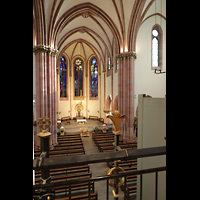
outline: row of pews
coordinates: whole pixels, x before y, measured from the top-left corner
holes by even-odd
[[[80,155],[85,154],[85,152],[80,134],[66,134],[68,135],[58,136],[58,139],[57,137],[58,144],[54,149],[50,150],[49,155],[49,157],[61,156],[65,156]],[[55,199],[62,200],[68,200],[69,198],[69,192],[71,195],[71,199],[76,200],[80,200],[78,199],[84,200],[89,199],[88,194],[88,188],[90,188],[90,199],[93,200],[98,200],[98,195],[96,191],[95,193],[94,186],[94,182],[89,183],[87,182],[83,182],[85,183],[71,185],[71,193],[69,190],[69,186],[58,186],[51,188],[56,191],[55,192]],[[51,183],[55,182],[73,180],[78,180],[92,177],[92,173],[90,171],[90,166],[88,165],[84,165],[82,166],[70,167],[54,169],[50,169],[51,181]],[[35,184],[39,184],[41,175],[41,171],[35,171]],[[38,157],[40,155],[40,151],[35,149],[34,153],[34,157]]]
[[[100,131],[101,132],[93,132],[92,137],[92,138],[94,142],[98,148],[100,152],[103,152],[114,151],[114,147],[113,145],[114,139],[114,135],[111,131],[104,133]],[[126,191],[126,195],[128,199],[135,199],[136,195],[137,183],[137,176],[135,175],[131,175],[133,176],[127,176]],[[124,172],[136,171],[137,169],[137,159],[134,160],[118,161],[119,167],[121,167],[126,171]],[[119,140],[119,146],[123,149],[137,149],[137,142],[134,142],[136,141],[126,143],[122,140]],[[113,168],[114,166],[114,162],[110,162],[106,164],[108,164],[108,167]],[[124,185],[122,185],[121,188],[122,191],[125,192],[124,189]]]

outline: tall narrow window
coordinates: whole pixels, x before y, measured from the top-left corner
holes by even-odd
[[[153,26],[151,34],[152,35],[151,39],[152,37],[152,43],[151,45],[152,49],[151,53],[152,51],[151,60],[151,69],[156,69],[161,70],[162,68],[162,37],[163,39],[162,31],[161,27],[157,24]]]
[[[60,62],[60,97],[67,97],[67,93],[66,80],[66,61],[64,57],[62,55]]]
[[[97,59],[95,58],[94,57],[91,61],[91,65],[90,69],[91,79],[90,78],[91,82],[91,92],[90,97],[98,97],[98,70]]]
[[[159,43],[157,35],[158,37],[158,31],[155,29],[153,29],[152,33],[153,37],[152,42],[152,67],[158,67],[159,59]]]
[[[110,64],[110,57],[108,57],[108,70],[110,70],[111,69]]]
[[[116,59],[116,70],[118,70],[118,62],[119,62],[117,58]]]
[[[80,59],[76,59],[75,61],[74,72],[74,83],[75,93],[75,97],[78,97],[83,95],[83,70],[82,61]]]

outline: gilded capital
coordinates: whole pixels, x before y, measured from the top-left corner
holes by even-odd
[[[40,53],[38,52],[43,52],[49,54],[53,56],[56,56],[58,52],[59,51],[47,45],[40,44],[38,45],[33,48],[33,52],[36,54]]]
[[[134,52],[124,52],[126,53],[117,54],[116,56],[117,60],[130,59],[131,58],[136,59],[137,57],[136,58],[136,53]]]

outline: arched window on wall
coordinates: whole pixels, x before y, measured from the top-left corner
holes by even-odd
[[[60,97],[67,97],[67,87],[66,82],[67,84],[66,76],[67,78],[67,74],[66,71],[67,73],[66,66],[66,61],[65,57],[62,56],[60,60]]]
[[[108,70],[110,70],[111,69],[110,64],[110,57],[108,57]]]
[[[162,68],[162,45],[163,41],[162,40],[163,36],[161,27],[157,24],[155,24],[152,29],[151,34],[152,41],[151,44],[152,49],[151,53],[152,51],[151,60],[151,69],[153,70],[158,69],[156,70],[161,70]]]
[[[78,58],[78,59],[75,60],[74,73],[74,93],[75,97],[78,97],[83,96],[83,71],[82,60]]]
[[[94,58],[91,60],[90,73],[90,97],[98,97],[98,69],[97,60],[98,59]]]

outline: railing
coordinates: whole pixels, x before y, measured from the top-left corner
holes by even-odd
[[[71,200],[71,185],[76,184],[88,182],[88,197],[90,200],[91,188],[90,189],[91,182],[96,182],[106,180],[107,188],[106,195],[107,193],[107,200],[109,200],[109,189],[108,180],[111,179],[124,177],[125,178],[124,187],[124,191],[126,191],[126,187],[127,181],[126,183],[127,177],[127,176],[134,175],[140,175],[140,200],[142,200],[142,175],[144,174],[151,173],[155,173],[156,178],[155,187],[156,188],[155,193],[156,200],[158,199],[158,172],[165,171],[166,169],[166,167],[157,167],[159,168],[154,168],[142,170],[139,170],[132,172],[121,173],[116,175],[105,176],[94,178],[85,179],[79,180],[66,181],[51,183],[43,185],[34,185],[33,188],[34,190],[39,189],[45,189],[54,187],[58,186],[69,185],[69,189],[68,194],[69,200]],[[124,192],[124,200],[127,200],[127,194],[128,193]]]
[[[127,160],[141,158],[154,156],[165,155],[166,153],[166,147],[165,146],[161,147],[157,147],[141,149],[128,150],[124,150],[117,152],[109,152],[90,155],[68,156],[48,158],[38,159],[33,160],[33,169],[57,168],[66,167],[77,166],[87,164],[103,162],[108,162],[116,160]],[[140,200],[142,200],[142,193],[143,175],[150,173],[155,173],[155,199],[158,200],[158,172],[166,171],[166,166],[161,167],[153,168],[134,171],[122,173],[120,173],[113,175],[106,175],[101,177],[67,181],[57,182],[45,184],[39,184],[33,186],[33,190],[42,189],[46,189],[58,186],[64,186],[68,185],[69,187],[67,197],[71,200],[71,185],[75,184],[88,182],[88,199],[91,199],[91,193],[90,182],[96,182],[106,180],[107,187],[106,196],[107,200],[109,199],[109,188],[108,179],[116,179],[124,177],[124,185],[123,183],[124,191],[124,200],[128,199],[126,191],[127,181],[127,176],[136,175],[140,176]],[[117,199],[119,198],[114,198]]]

